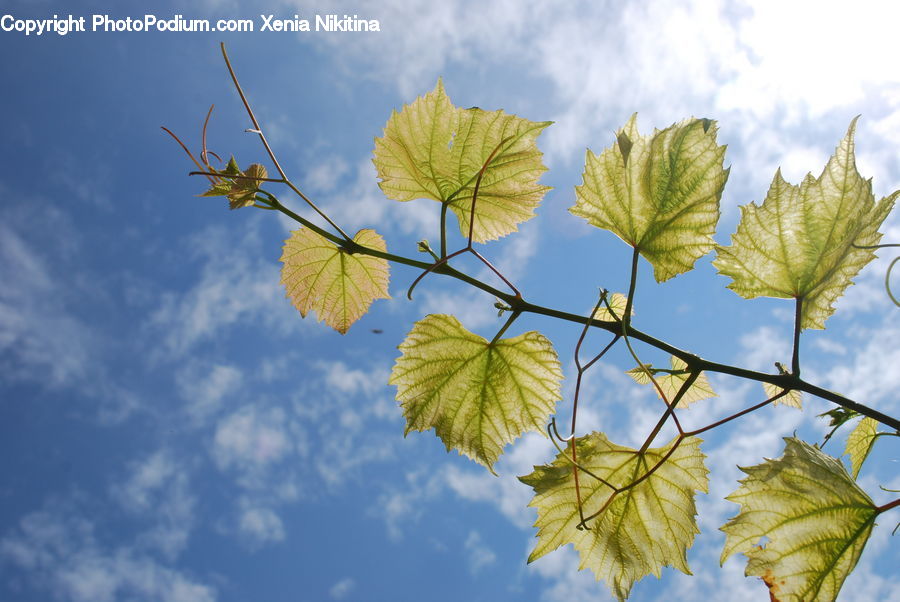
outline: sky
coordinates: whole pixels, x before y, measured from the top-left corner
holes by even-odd
[[[900,187],[900,75],[894,32],[900,7],[885,2],[570,2],[385,0],[380,2],[135,2],[2,0],[0,13],[21,20],[84,15],[90,30],[63,35],[0,31],[3,124],[0,151],[0,600],[135,601],[521,600],[546,602],[612,599],[567,546],[528,566],[535,533],[529,488],[516,480],[556,453],[549,441],[532,432],[507,448],[495,475],[445,448],[432,432],[403,434],[404,420],[387,380],[405,334],[427,313],[454,313],[468,329],[490,338],[500,326],[493,298],[436,275],[424,280],[410,302],[405,293],[417,272],[393,267],[389,300],[380,301],[344,336],[294,310],[279,283],[281,245],[294,225],[269,211],[230,211],[221,199],[196,197],[205,187],[181,149],[159,127],[168,127],[196,151],[206,110],[214,103],[208,148],[242,163],[267,162],[218,52],[222,41],[277,156],[292,179],[347,231],[376,226],[392,252],[417,257],[416,240],[437,238],[438,204],[428,200],[400,204],[382,195],[371,160],[373,144],[391,114],[442,81],[453,102],[555,123],[538,139],[548,170],[541,182],[553,188],[521,231],[480,248],[532,301],[581,314],[590,310],[599,288],[627,289],[630,248],[570,214],[587,147],[599,153],[635,111],[643,132],[694,116],[716,119],[730,169],[716,241],[727,244],[743,203],[762,200],[777,167],[792,183],[820,170],[854,117],[861,114],[856,138],[858,167],[879,199]],[[635,585],[632,600],[764,599],[764,583],[744,576],[742,556],[718,563],[724,536],[718,529],[739,507],[722,499],[737,487],[738,467],[781,455],[785,435],[820,441],[828,426],[817,415],[833,406],[807,397],[803,412],[783,406],[765,409],[705,435],[711,491],[697,500],[701,532],[688,554],[693,577],[668,569]],[[740,300],[706,258],[693,271],[658,286],[642,260],[635,304],[636,327],[707,358],[765,371],[789,359],[793,306],[784,300]],[[883,252],[857,278],[824,330],[803,333],[804,376],[896,417],[900,412],[900,324],[881,284],[892,255]],[[639,446],[659,414],[659,400],[623,373],[634,364],[619,348],[585,374],[578,430],[601,430],[622,445]],[[840,599],[900,601],[900,549],[889,533],[900,516],[885,514]],[[253,19],[257,32],[90,32],[92,15],[141,18],[147,13],[162,19]],[[536,329],[551,338],[566,374],[558,416],[571,416],[577,327],[527,315],[515,323],[509,335]],[[684,413],[687,424],[704,424],[761,400],[759,385],[711,375],[720,397]],[[379,20],[379,32],[258,32],[264,16],[286,19],[333,14]],[[894,439],[882,438],[859,481],[876,502],[885,504],[900,485]],[[898,211],[882,226],[886,242],[900,242]],[[643,360],[660,365],[668,359],[648,348],[638,348]],[[846,431],[824,449],[839,455]],[[585,344],[596,352],[607,341],[595,334]],[[462,261],[460,267],[487,279],[479,265]],[[288,206],[312,217],[296,198]]]

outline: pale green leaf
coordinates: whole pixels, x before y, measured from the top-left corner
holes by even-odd
[[[878,435],[877,431],[878,423],[875,419],[868,417],[864,417],[853,430],[848,437],[845,448],[844,454],[849,455],[851,464],[853,477],[857,478],[862,465],[871,451],[871,450]]]
[[[216,182],[200,196],[226,196],[229,201],[229,206],[232,210],[254,205],[257,191],[263,180],[268,176],[266,168],[262,165],[256,163],[249,165],[245,171],[240,170],[235,160],[232,156],[224,169],[217,172],[224,177],[216,178]]]
[[[393,367],[389,383],[397,386],[397,397],[407,421],[406,432],[433,429],[449,450],[454,449],[491,469],[502,453],[503,447],[528,430],[544,433],[544,429],[560,398],[561,368],[555,351],[547,338],[534,331],[492,343],[464,328],[455,317],[448,315],[430,315],[416,323],[399,348],[402,353]]]
[[[780,404],[800,409],[802,408],[802,396],[801,392],[795,389],[791,389],[786,394],[774,401],[772,405],[778,405]],[[763,382],[762,386],[768,399],[780,393],[783,389],[771,383]]]
[[[618,134],[616,142],[598,155],[587,152],[582,184],[576,187],[576,203],[569,211],[594,225],[611,231],[640,252],[653,266],[656,280],[661,282],[691,269],[697,259],[710,251],[715,246],[713,238],[719,215],[719,202],[728,174],[722,165],[726,147],[716,145],[716,128],[714,122],[703,119],[689,119],[647,136],[638,133],[635,114]]]
[[[741,480],[741,486],[726,499],[741,505],[741,511],[720,529],[727,533],[721,563],[734,553],[743,553],[748,559],[745,575],[761,577],[770,590],[772,600],[801,602],[834,601],[844,581],[856,564],[872,530],[877,511],[871,499],[857,485],[840,461],[796,438],[785,438],[786,446],[783,457],[741,470],[748,476]]]
[[[690,374],[684,361],[672,355],[670,361],[671,367],[668,371],[654,368],[649,364],[645,364],[643,368],[639,366],[625,372],[639,384],[652,384],[649,373],[653,374],[653,379],[662,391],[664,397],[660,395],[660,391],[654,386],[654,391],[668,403],[672,401],[688,378]],[[681,398],[676,406],[678,408],[685,408],[694,402],[715,397],[717,396],[705,374],[701,372]]]
[[[374,163],[380,178],[379,186],[388,198],[403,201],[425,198],[447,203],[458,219],[462,235],[468,235],[473,193],[479,172],[487,165],[481,181],[476,202],[473,239],[478,242],[493,240],[518,230],[516,225],[533,217],[534,211],[549,188],[538,184],[538,180],[546,168],[541,161],[542,155],[536,145],[536,137],[552,122],[534,122],[500,111],[488,112],[477,108],[463,109],[453,106],[439,80],[434,90],[391,115],[382,137],[375,139]]]
[[[566,447],[566,457],[560,454],[551,465],[537,466],[531,474],[518,478],[534,489],[535,496],[529,505],[537,509],[538,543],[529,558],[531,562],[567,543],[572,543],[581,556],[580,568],[590,568],[598,580],[604,580],[618,599],[626,599],[634,582],[651,573],[659,577],[663,566],[671,566],[689,575],[686,551],[699,531],[696,522],[695,492],[707,492],[708,475],[698,437],[689,437],[684,439],[659,468],[643,481],[615,495],[611,488],[585,472],[579,472],[579,485],[584,516],[588,517],[605,506],[602,513],[588,522],[589,530],[579,530],[580,517],[573,470]],[[603,433],[595,432],[576,440],[577,464],[619,489],[627,486],[643,476],[670,452],[675,440],[664,447],[648,449],[642,454],[633,449],[612,444]]]
[[[627,305],[627,296],[621,293],[613,293],[607,297],[609,308],[605,304],[601,304],[597,310],[593,315],[593,319],[608,321],[620,321],[624,316]],[[634,317],[634,310],[632,307],[631,314]]]
[[[891,210],[900,190],[875,203],[871,182],[862,178],[856,169],[853,138],[856,126],[855,118],[818,179],[809,174],[798,186],[784,181],[779,168],[775,175],[766,198],[761,206],[751,203],[742,207],[742,216],[730,247],[719,247],[714,264],[720,273],[734,280],[727,286],[746,299],[762,296],[802,299],[801,328],[824,328],[825,321],[834,311],[832,304],[852,282],[852,278],[875,256],[873,250],[856,247],[877,245],[882,235],[877,230]]]
[[[389,267],[386,260],[358,253],[352,254],[340,248],[309,228],[299,228],[285,242],[280,260],[283,262],[281,282],[285,285],[287,295],[304,318],[311,311],[315,311],[319,319],[343,334],[364,314],[375,299],[390,298],[388,291]],[[354,237],[353,241],[362,246],[384,252],[386,248],[383,238],[373,230],[363,228]]]

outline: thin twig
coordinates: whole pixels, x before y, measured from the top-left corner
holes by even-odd
[[[628,314],[621,320],[602,320],[543,306],[526,301],[523,297],[510,294],[459,271],[446,263],[437,267],[433,264],[379,250],[361,246],[351,240],[342,240],[278,203],[276,208],[282,213],[315,231],[340,247],[346,250],[437,273],[459,280],[496,298],[522,313],[531,313],[604,330],[621,337],[622,325],[628,318]],[[748,380],[773,384],[783,389],[802,391],[872,418],[894,430],[900,430],[900,420],[829,390],[803,380],[793,374],[769,374],[705,359],[634,328],[627,328],[630,339],[637,340],[676,357],[685,362],[690,370],[725,374]]]
[[[800,372],[800,359],[799,355],[800,351],[800,341],[803,301],[803,297],[796,297],[795,320],[793,338],[792,367],[792,375],[799,378]]]
[[[353,240],[291,182],[281,166],[267,140],[240,84],[228,56],[224,43],[221,43],[221,51],[231,78],[253,125],[253,133],[256,133],[280,176],[286,185],[305,202],[346,240],[351,241]]]

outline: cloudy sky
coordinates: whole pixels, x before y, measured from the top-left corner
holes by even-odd
[[[199,3],[3,0],[0,11],[17,19],[102,15],[254,20],[348,14],[380,21],[380,33],[234,33],[90,32],[39,36],[0,31],[2,132],[0,154],[0,600],[135,601],[500,600],[573,601],[609,599],[569,546],[526,566],[534,535],[529,489],[515,479],[554,455],[548,440],[529,434],[507,449],[495,476],[445,448],[430,432],[403,436],[403,420],[387,378],[405,332],[426,313],[455,313],[468,328],[490,338],[499,326],[492,298],[434,276],[419,285],[412,303],[404,295],[416,272],[393,269],[390,301],[382,301],[344,337],[294,311],[279,285],[279,250],[292,225],[264,210],[228,211],[220,199],[197,198],[204,181],[186,176],[192,164],[160,127],[167,126],[197,150],[203,117],[214,102],[208,146],[243,163],[266,160],[221,61],[217,43],[225,41],[245,89],[287,173],[346,230],[376,226],[393,252],[414,256],[416,240],[436,237],[436,202],[393,203],[380,193],[371,161],[372,146],[391,112],[442,81],[453,102],[556,122],[541,137],[551,192],[521,231],[482,249],[532,301],[586,313],[599,287],[626,290],[629,248],[569,214],[587,147],[599,152],[634,111],[644,132],[691,116],[716,118],[731,169],[717,241],[727,243],[742,203],[761,201],[778,166],[790,182],[819,171],[856,114],[858,165],[879,198],[900,187],[900,71],[894,38],[899,9],[886,2],[521,2],[323,2],[207,0]],[[721,499],[736,488],[737,467],[780,455],[783,435],[819,441],[827,426],[814,416],[831,406],[809,398],[804,411],[768,407],[706,437],[711,494],[698,496],[701,533],[689,554],[693,578],[668,569],[635,585],[633,600],[699,599],[728,591],[731,600],[764,600],[764,584],[744,577],[740,556],[720,567],[721,525],[738,507]],[[793,306],[783,301],[738,299],[704,258],[695,271],[658,286],[643,263],[634,318],[639,328],[712,359],[767,371],[789,358]],[[811,380],[896,416],[900,413],[899,316],[880,287],[891,255],[885,254],[860,275],[824,331],[804,334],[804,372]],[[623,374],[632,364],[618,351],[586,373],[579,429],[600,429],[622,445],[639,445],[660,411],[656,397]],[[900,600],[900,549],[890,535],[897,513],[886,515],[843,593],[846,600]],[[687,423],[702,425],[761,399],[759,387],[713,376],[721,398],[685,413]],[[877,502],[892,499],[877,487],[899,488],[896,443],[882,442],[860,480]],[[570,378],[578,329],[538,317],[522,317],[510,334],[536,329],[551,337]],[[895,210],[882,230],[886,241],[900,242],[900,218]],[[559,415],[569,416],[573,389],[569,377]],[[667,361],[645,348],[645,361]],[[842,439],[825,448],[837,455]]]

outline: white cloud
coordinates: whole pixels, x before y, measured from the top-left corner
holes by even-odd
[[[768,326],[763,326],[740,337],[739,342],[741,348],[740,365],[752,370],[775,373],[775,362],[779,362],[786,367],[790,367],[792,354],[791,347],[792,328],[777,330]]]
[[[404,528],[412,527],[423,515],[425,502],[436,497],[443,489],[440,475],[434,474],[428,474],[423,471],[407,472],[405,488],[388,487],[386,491],[378,496],[376,503],[370,511],[370,515],[381,518],[385,521],[389,537],[392,541],[398,541],[402,539],[404,534]]]
[[[258,233],[259,221],[250,220],[242,239],[233,241],[233,236],[220,228],[211,227],[193,237],[191,247],[193,256],[201,261],[200,275],[193,286],[182,292],[168,292],[161,295],[158,308],[151,317],[149,327],[160,332],[163,345],[155,353],[154,360],[180,359],[197,345],[214,337],[222,337],[228,327],[244,323],[264,324],[274,332],[282,334],[317,328],[314,321],[301,321],[288,301],[280,284],[279,266],[275,263],[262,260]]]
[[[39,244],[33,241],[34,226],[13,210],[3,211],[0,229],[0,292],[0,370],[9,382],[24,382],[56,391],[73,391],[99,403],[97,418],[104,423],[121,422],[139,407],[137,396],[130,387],[122,387],[109,374],[107,365],[111,344],[102,328],[87,322],[80,313],[86,291],[97,289],[91,273],[73,273],[69,261],[77,262],[83,260],[79,237],[70,231],[65,215],[48,206],[41,228],[54,230],[55,237]],[[11,194],[0,185],[0,193]]]
[[[900,329],[896,323],[896,317],[886,312],[880,325],[873,328],[857,326],[851,335],[849,343],[855,348],[852,356],[830,366],[823,374],[824,384],[828,389],[838,391],[850,398],[889,413],[899,407],[895,396],[900,387],[900,349],[897,345]]]
[[[356,12],[362,18],[380,19],[382,32],[356,35],[352,37],[320,36],[314,39],[335,61],[358,79],[362,73],[373,79],[391,81],[407,97],[421,92],[422,85],[434,84],[434,76],[449,63],[464,60],[476,60],[481,56],[506,56],[521,46],[521,31],[525,24],[540,17],[524,10],[513,0],[502,0],[485,4],[472,1],[432,4],[423,12],[414,0],[394,0],[379,3],[377,7],[368,4],[346,5],[341,10]],[[299,3],[295,0],[286,0],[286,7],[308,15],[333,13],[333,5],[324,1]],[[476,8],[479,15],[477,19],[469,17]],[[410,26],[410,15],[415,15],[415,26]],[[548,12],[536,6],[532,10],[541,13]]]
[[[464,544],[470,571],[474,575],[476,575],[489,566],[496,562],[496,554],[489,547],[484,544],[478,531],[471,530]]]
[[[315,368],[322,373],[323,383],[333,393],[337,392],[345,396],[362,395],[367,398],[383,392],[389,376],[389,372],[379,367],[368,371],[357,368],[351,368],[341,361],[332,362],[315,362]]]
[[[339,600],[346,598],[354,589],[356,585],[354,578],[346,577],[334,584],[329,590],[329,594],[332,599]]]
[[[373,228],[383,235],[393,230],[402,233],[421,236],[425,234],[438,231],[440,206],[436,201],[426,200],[400,202],[389,199],[382,193],[377,183],[376,171],[369,155],[356,162],[352,180],[343,182],[336,190],[320,197],[322,207],[326,214],[352,236],[356,230],[363,228]]]
[[[248,500],[242,500],[238,521],[238,529],[241,535],[250,539],[254,545],[259,545],[281,541],[285,539],[285,530],[282,520],[272,509],[254,504]]]
[[[308,185],[314,192],[325,193],[333,191],[338,185],[340,181],[349,170],[349,166],[345,160],[339,156],[328,156],[308,168],[303,179],[304,187]]]
[[[762,119],[782,110],[815,118],[837,107],[850,106],[864,98],[873,86],[881,88],[900,82],[892,61],[894,50],[890,24],[900,18],[896,5],[887,6],[875,0],[862,0],[849,12],[843,3],[836,1],[798,1],[787,4],[771,1],[753,2],[750,15],[738,23],[735,43],[742,48],[736,76],[721,92],[723,106],[737,107]]]
[[[44,590],[55,598],[77,602],[109,602],[122,599],[139,601],[212,602],[217,598],[215,588],[199,582],[190,576],[162,564],[150,556],[136,551],[128,546],[106,547],[95,538],[95,525],[75,512],[63,510],[44,510],[25,515],[15,530],[0,540],[0,557],[16,566],[39,589]]]
[[[0,351],[3,355],[4,371],[9,378],[35,380],[54,386],[66,385],[85,378],[91,354],[90,348],[93,336],[87,327],[69,315],[55,291],[60,284],[42,259],[42,254],[31,246],[6,224],[0,226],[0,274],[5,285],[0,290]]]
[[[172,454],[165,450],[159,450],[141,461],[131,463],[129,477],[121,483],[116,483],[111,489],[112,496],[130,514],[152,521],[153,525],[136,539],[144,548],[157,550],[167,559],[174,560],[185,548],[194,525],[194,510],[196,499],[189,489],[189,475],[184,463],[177,462]]]
[[[269,466],[278,462],[294,450],[295,444],[286,428],[287,418],[284,409],[276,407],[263,409],[255,405],[247,405],[219,420],[214,437],[213,456],[220,469],[237,468],[252,482],[260,478],[259,473]]]
[[[579,564],[579,555],[571,545],[566,545],[542,557],[528,566],[528,570],[539,575],[551,583],[541,593],[541,600],[548,602],[593,602],[608,592],[604,584],[597,582],[592,572],[588,570],[578,570]]]
[[[531,473],[535,465],[546,463],[555,455],[555,450],[545,438],[533,433],[528,433],[507,450],[494,468],[501,477],[496,477],[479,468],[467,470],[451,465],[446,466],[442,474],[444,484],[460,497],[467,500],[487,502],[492,505],[516,526],[527,530],[534,522],[534,511],[527,508],[532,496],[532,491],[515,477]]]
[[[363,468],[373,463],[385,462],[394,458],[396,448],[402,441],[396,436],[403,431],[398,426],[401,414],[395,402],[389,399],[386,387],[389,371],[383,364],[352,367],[341,361],[327,362],[314,362],[315,371],[318,377],[313,389],[304,392],[304,403],[296,408],[304,419],[315,423],[319,443],[315,448],[315,456],[310,463],[329,490],[337,491],[348,481],[363,478],[367,475]],[[311,405],[307,400],[315,400]]]
[[[191,362],[184,366],[176,375],[176,384],[180,395],[188,404],[185,409],[189,416],[196,421],[201,421],[219,410],[224,399],[239,390],[243,380],[243,372],[236,366],[225,364],[208,364],[197,362]]]
[[[459,283],[451,283],[452,289],[435,275],[428,275],[425,279],[431,279],[430,283],[421,282],[418,286],[413,299],[421,299],[422,314],[439,313],[455,315],[467,329],[475,330],[494,325],[498,330],[508,317],[508,313],[500,318],[494,304],[496,299],[474,287],[460,287]],[[493,245],[486,259],[513,284],[527,273],[529,261],[537,254],[539,247],[539,229],[532,221],[520,226],[520,231]],[[466,266],[476,266],[471,272],[478,279],[506,292],[513,292],[487,267],[464,253],[458,260],[451,260],[452,266],[464,261]]]
[[[890,300],[885,289],[885,279],[889,265],[898,254],[896,248],[886,248],[876,251],[877,258],[867,265],[854,280],[854,285],[850,286],[842,297],[835,303],[836,311],[832,320],[841,320],[849,318],[857,319],[869,312],[890,313],[896,308]],[[900,239],[900,212],[895,209],[880,229],[883,234],[882,243],[897,243]],[[895,265],[892,275],[892,291],[896,298],[900,293],[900,266]]]

